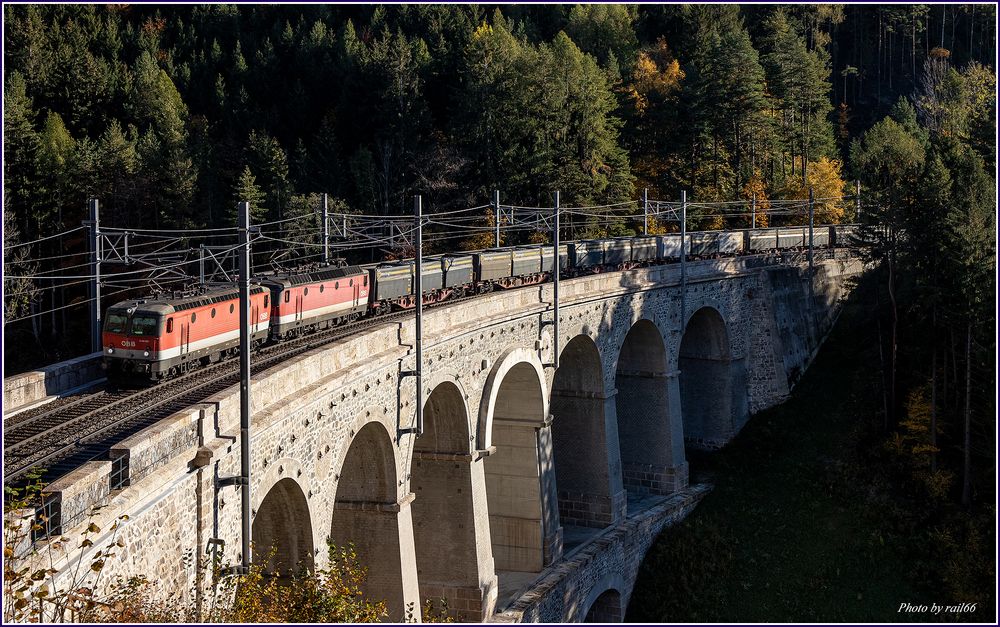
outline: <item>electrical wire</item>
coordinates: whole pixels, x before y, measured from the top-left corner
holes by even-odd
[[[12,275],[6,278],[17,279],[42,280],[61,280],[84,279],[93,279],[97,276],[92,274],[84,275],[43,276],[45,275]],[[157,268],[150,268],[127,272],[102,274],[102,278],[106,277],[110,278],[120,276],[138,274],[155,270],[163,270],[181,266],[192,262],[191,259]],[[238,245],[229,250],[236,250],[241,247]]]
[[[6,250],[10,250],[14,249],[39,243],[40,242],[62,237],[88,227],[82,226],[78,227],[49,236],[40,238],[32,241],[10,245],[5,247]]]
[[[58,307],[38,312],[28,315],[16,318],[5,320],[5,323],[12,323],[48,314],[54,313],[54,312],[75,307],[93,302],[98,299],[96,297],[92,297],[85,300],[72,303]],[[102,295],[102,299],[120,294],[130,290],[128,289],[123,289],[116,292],[113,292],[106,295]]]

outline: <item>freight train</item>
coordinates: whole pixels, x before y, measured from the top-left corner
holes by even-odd
[[[156,382],[235,355],[239,345],[238,291],[233,284],[204,288],[198,293],[176,293],[120,302],[107,309],[102,340],[105,366],[111,378],[136,375]],[[415,264],[412,259],[362,266],[321,267],[316,269],[267,273],[252,277],[250,295],[250,346],[283,341],[308,333],[416,306],[418,295],[414,294]],[[422,259],[422,302],[428,305],[459,297],[542,283],[551,277],[554,261],[553,245],[539,244],[446,254]],[[559,246],[560,275],[566,277],[627,269],[679,260],[681,253],[681,235],[673,234],[572,241]],[[771,228],[688,233],[684,243],[685,255],[692,260],[800,249],[808,247],[808,227]],[[813,245],[818,248],[845,246],[855,227],[848,225],[815,227]]]

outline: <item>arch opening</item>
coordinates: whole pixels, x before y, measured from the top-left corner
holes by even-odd
[[[516,591],[556,556],[561,546],[557,511],[554,506],[554,486],[543,485],[546,476],[551,476],[551,451],[546,420],[542,381],[535,367],[526,362],[518,362],[502,376],[493,406],[491,443],[495,450],[485,459],[484,464],[492,552],[499,586],[497,608],[503,607]]]
[[[283,478],[272,486],[258,508],[251,528],[253,561],[258,564],[263,563],[264,573],[284,579],[306,571],[312,571],[314,567],[314,551],[311,519],[307,500],[299,485],[292,478]]]
[[[601,359],[597,346],[589,336],[579,335],[566,344],[560,356],[560,365],[554,376],[551,393],[550,412],[552,416],[552,440],[560,521],[570,538],[570,527],[604,528],[614,521],[616,509],[609,456],[606,417],[606,398]]]
[[[734,377],[729,338],[726,323],[718,311],[710,307],[701,307],[688,320],[682,337],[678,359],[684,435],[685,444],[691,449],[709,450],[718,449],[734,435]]]
[[[596,598],[586,614],[584,621],[586,623],[617,623],[622,622],[623,618],[622,611],[622,602],[621,593],[615,589],[608,589]]]
[[[367,568],[367,577],[361,589],[366,597],[374,601],[385,601],[392,621],[404,620],[406,607],[403,560],[401,548],[413,541],[401,536],[400,509],[396,495],[396,466],[391,439],[385,428],[379,423],[369,422],[355,436],[344,458],[338,483],[330,534],[332,543],[339,548],[353,545],[361,565]],[[409,525],[402,525],[408,533]]]
[[[660,331],[651,320],[641,319],[633,325],[626,336],[620,351],[616,371],[616,409],[623,482],[631,500],[637,501],[647,494],[668,494],[686,486],[687,475],[677,403],[671,406],[670,399],[671,386],[676,385],[668,371],[667,351]]]
[[[421,600],[446,599],[449,615],[461,621],[480,621],[484,618],[483,591],[480,586],[479,565],[481,557],[477,543],[477,523],[473,484],[473,460],[470,454],[470,439],[467,408],[461,391],[454,383],[444,382],[435,387],[425,403],[424,412],[424,433],[415,441],[411,474],[411,487],[415,496],[412,507],[417,572]]]

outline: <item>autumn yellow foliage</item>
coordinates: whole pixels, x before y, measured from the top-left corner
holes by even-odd
[[[748,201],[748,206],[753,206],[753,200],[756,199],[756,221],[747,220],[750,224],[754,224],[759,228],[766,228],[769,223],[769,217],[768,212],[771,208],[771,202],[767,195],[765,183],[759,171],[755,171],[753,176],[747,182],[741,190],[741,197]]]
[[[813,190],[815,202],[814,219],[815,224],[835,224],[841,222],[845,214],[845,201],[841,200],[845,192],[845,182],[842,177],[842,165],[839,160],[822,157],[818,160],[808,162],[807,179],[804,185],[801,178],[790,179],[781,192],[785,199],[808,200],[810,186]],[[801,221],[807,219],[807,209],[803,209],[799,217]]]
[[[485,212],[485,226],[489,227],[489,230],[482,230],[461,242],[461,250],[481,250],[490,248],[496,245],[496,238],[494,230],[496,225],[495,211],[491,208]],[[505,217],[501,217],[501,226],[500,237],[501,245],[505,244],[505,228],[508,222]]]
[[[649,99],[653,94],[662,99],[667,97],[678,90],[685,75],[679,64],[670,51],[664,38],[660,37],[651,49],[642,51],[638,55],[633,72],[631,85],[628,89],[628,95],[632,99],[635,110],[638,115],[644,115],[649,107]]]

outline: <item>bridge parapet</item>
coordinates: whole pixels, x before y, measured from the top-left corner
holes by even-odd
[[[3,407],[4,422],[7,417],[17,412],[31,407],[51,398],[65,395],[100,382],[104,377],[100,352],[86,355],[47,366],[43,368],[4,378]]]

